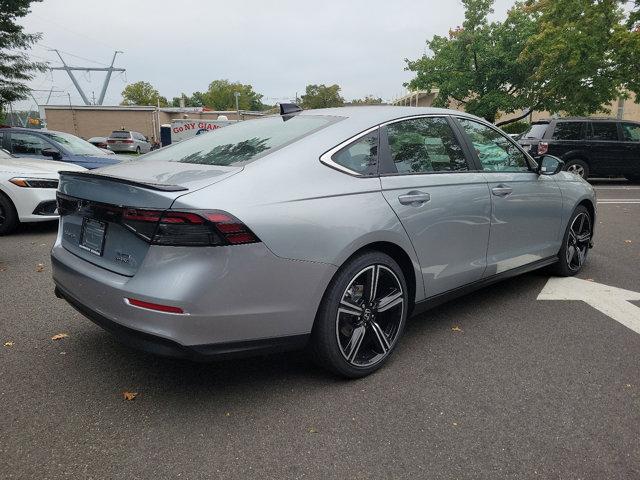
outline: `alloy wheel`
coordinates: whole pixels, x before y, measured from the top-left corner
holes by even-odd
[[[578,164],[571,164],[573,165],[569,165],[566,169],[567,172],[572,173],[581,177],[584,178],[585,174],[585,170],[583,166]]]
[[[344,358],[352,365],[359,367],[368,367],[381,361],[389,354],[397,340],[405,309],[405,297],[401,282],[393,271],[384,265],[377,264],[366,267],[354,276],[342,295],[336,318],[336,334],[339,348]]]
[[[573,271],[578,271],[582,266],[586,258],[590,243],[592,233],[590,216],[587,213],[581,212],[573,220],[569,229],[569,233],[567,238],[566,255],[567,266]]]

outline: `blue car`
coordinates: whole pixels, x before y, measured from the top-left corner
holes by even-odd
[[[93,169],[116,164],[122,162],[118,157],[103,150],[76,136],[67,133],[48,130],[38,130],[12,127],[0,129],[0,146],[18,157],[38,158],[50,160],[57,160],[78,165],[88,169]]]

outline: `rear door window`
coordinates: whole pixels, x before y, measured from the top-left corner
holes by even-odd
[[[615,122],[592,122],[592,140],[600,140],[615,141],[619,140],[618,134],[617,123]]]
[[[622,123],[623,140],[625,141],[640,142],[640,124],[628,123]]]
[[[585,130],[586,122],[558,122],[555,127],[553,135],[553,140],[581,140],[585,138]]]
[[[440,117],[427,117],[400,121],[387,125],[388,142],[392,160],[399,174],[468,171],[469,167],[463,150],[446,118]]]
[[[378,130],[365,135],[351,144],[335,153],[332,157],[333,162],[354,172],[364,175],[376,175],[378,170]]]
[[[11,147],[11,152],[19,155],[23,154],[30,155],[41,155],[42,149],[52,147],[48,143],[38,136],[30,134],[18,133],[12,132],[10,141]]]

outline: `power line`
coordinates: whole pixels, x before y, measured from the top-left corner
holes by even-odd
[[[55,20],[48,16],[45,18],[31,11],[30,15],[34,16],[42,20],[48,24],[54,24],[64,29],[63,31],[67,32],[83,37],[92,41],[96,43],[104,46],[112,50],[116,50],[116,48],[101,41],[91,37],[87,35],[73,30],[68,27],[68,23],[62,23]]]

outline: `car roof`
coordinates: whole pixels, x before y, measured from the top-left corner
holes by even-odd
[[[22,127],[9,127],[0,129],[0,132],[5,131],[12,131],[30,133],[34,133],[38,134],[39,133],[44,134],[48,133],[55,134],[61,133],[64,134],[68,134],[70,133],[46,129],[33,129]]]
[[[478,118],[466,113],[455,110],[430,107],[410,107],[402,106],[374,105],[372,106],[359,106],[339,107],[305,110],[301,111],[299,115],[317,115],[336,116],[357,119],[365,119],[374,123],[380,123],[397,118],[410,116],[435,114],[464,116],[472,118]]]

